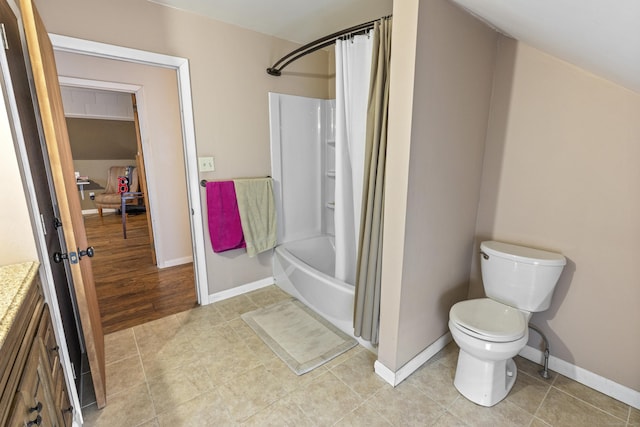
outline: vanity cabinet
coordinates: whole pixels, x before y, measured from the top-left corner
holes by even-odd
[[[48,307],[42,296],[38,279],[36,275],[23,293],[24,297],[19,307],[13,307],[13,318],[4,338],[0,352],[0,426],[39,426],[72,427],[73,409],[70,404],[63,371],[58,352],[59,348],[56,342]]]

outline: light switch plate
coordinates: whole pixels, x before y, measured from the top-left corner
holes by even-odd
[[[211,172],[215,171],[214,162],[214,158],[212,157],[200,157],[198,158],[199,164],[199,171],[202,172]]]

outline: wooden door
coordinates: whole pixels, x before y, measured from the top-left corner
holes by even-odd
[[[41,216],[47,253],[50,257],[57,252],[66,252],[62,230],[57,229],[56,220],[59,216],[57,209],[53,202],[55,196],[45,148],[41,143],[27,71],[20,33],[18,19],[6,1],[2,0],[0,4],[0,21],[4,26],[6,45],[2,51],[6,58],[9,74],[3,77],[6,83],[11,85],[15,106],[10,102],[9,108],[19,118],[20,128],[14,131],[21,134],[35,191],[36,202]],[[56,294],[70,360],[77,373],[81,368],[82,345],[80,335],[81,328],[77,322],[74,297],[72,293],[73,285],[64,263],[50,263]],[[81,377],[77,374],[75,382],[78,391]]]
[[[62,228],[69,252],[67,261],[72,275],[74,286],[96,398],[98,408],[105,407],[106,401],[104,340],[90,257],[80,255],[89,247],[86,236],[75,178],[71,152],[52,45],[38,13],[31,0],[20,0],[20,7],[43,129],[62,224]]]
[[[146,209],[146,214],[149,236],[149,242],[153,264],[156,265],[157,263],[151,215],[146,178],[146,174],[143,155],[140,129],[136,97],[135,94],[131,94],[133,108],[134,122],[136,135],[137,145],[136,163],[138,169],[139,191],[143,192],[144,201]]]

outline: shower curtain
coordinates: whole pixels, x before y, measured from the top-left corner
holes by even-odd
[[[357,252],[361,217],[364,168],[364,160],[368,99],[370,82],[372,47],[372,38],[368,35],[358,35],[345,40],[338,40],[335,47],[336,57],[336,126],[335,130],[336,166],[335,201],[335,240],[336,254],[335,273],[336,278],[355,285]]]
[[[354,314],[354,335],[370,341],[374,345],[378,343],[380,304],[383,224],[384,196],[384,183],[386,159],[388,102],[389,102],[389,74],[390,70],[392,19],[388,17],[375,24],[373,32],[373,51],[368,106],[364,170],[364,209],[360,231]]]

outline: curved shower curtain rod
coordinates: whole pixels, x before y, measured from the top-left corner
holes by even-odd
[[[273,76],[280,76],[282,70],[288,65],[298,59],[308,54],[331,45],[340,37],[353,35],[364,32],[374,28],[374,24],[382,19],[390,18],[390,15],[375,20],[354,26],[323,37],[305,45],[297,49],[286,55],[279,60],[272,66],[266,69],[267,73]]]

